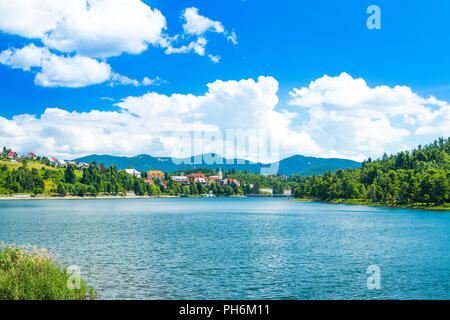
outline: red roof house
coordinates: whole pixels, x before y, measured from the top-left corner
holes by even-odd
[[[36,154],[35,154],[31,152],[29,154],[28,152],[28,157],[32,159],[36,159],[37,158]]]
[[[12,152],[12,151],[8,153],[7,157],[11,159],[19,157],[17,156],[19,155],[15,152]]]

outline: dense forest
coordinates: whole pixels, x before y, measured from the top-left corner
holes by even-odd
[[[409,152],[402,152],[389,156],[385,154],[382,158],[375,161],[369,159],[363,162],[361,168],[355,169],[339,170],[334,173],[329,171],[323,175],[303,178],[293,193],[297,198],[309,198],[321,200],[358,199],[386,204],[398,205],[427,204],[443,204],[449,201],[450,157],[450,138],[441,138],[430,145],[421,146]]]
[[[213,194],[226,196],[252,194],[260,194],[262,188],[271,188],[274,194],[282,194],[286,190],[290,190],[295,197],[323,201],[354,200],[392,205],[441,205],[449,202],[450,158],[450,138],[441,138],[432,144],[417,148],[409,152],[400,152],[395,155],[384,155],[381,159],[364,161],[360,168],[344,170],[340,169],[335,172],[329,171],[319,176],[279,175],[265,176],[250,172],[231,169],[223,173],[224,178],[239,179],[240,187],[236,184],[222,185],[214,183],[210,185],[196,184],[184,185],[171,179],[171,175],[179,175],[180,171],[170,174],[166,173],[164,183],[155,178],[154,184],[144,183],[148,173],[143,171],[140,178],[132,176],[112,165],[108,167],[92,162],[88,168],[78,169],[72,165],[62,168],[49,168],[47,159],[39,159],[35,161],[20,160],[14,168],[5,157],[0,162],[0,194],[7,195],[24,193],[35,194],[48,194],[86,196],[111,195],[124,195],[129,192],[139,195],[202,195],[212,191]],[[203,173],[207,176],[217,175],[218,170],[208,169],[195,169],[184,171],[186,175],[192,172]]]

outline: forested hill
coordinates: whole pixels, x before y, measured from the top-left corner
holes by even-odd
[[[215,170],[219,168],[225,171],[232,169],[236,171],[244,171],[258,173],[265,172],[260,169],[268,169],[266,173],[270,174],[274,173],[288,175],[296,174],[303,175],[322,174],[330,170],[335,171],[340,168],[343,169],[359,167],[361,163],[347,159],[331,158],[324,158],[308,157],[300,155],[291,156],[280,161],[278,165],[258,163],[240,159],[225,159],[218,155],[210,154],[205,154],[183,159],[173,159],[169,157],[155,157],[148,155],[140,155],[133,157],[124,157],[105,155],[92,155],[76,159],[74,160],[89,163],[96,161],[98,164],[103,163],[107,166],[114,165],[119,169],[126,169],[131,166],[138,171],[159,170],[170,173],[178,171],[185,171],[199,168]],[[216,159],[216,163],[208,164],[212,162],[205,159]]]
[[[423,204],[441,204],[448,203],[450,190],[449,184],[450,176],[450,138],[441,138],[426,146],[421,146],[409,152],[402,152],[389,156],[385,154],[382,158],[374,161],[369,159],[363,162],[361,168],[356,169],[338,170],[334,173],[328,172],[321,176],[314,176],[303,180],[295,191],[295,196],[325,200],[350,199],[357,199],[388,204],[412,205],[416,203]]]

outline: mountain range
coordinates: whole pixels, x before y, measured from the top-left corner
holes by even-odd
[[[227,171],[234,168],[237,171],[245,171],[263,174],[277,174],[290,175],[295,174],[308,176],[313,174],[320,175],[330,170],[335,171],[340,168],[343,169],[359,167],[361,163],[347,159],[333,158],[320,158],[295,155],[273,163],[268,164],[240,159],[225,159],[219,155],[210,153],[186,158],[156,157],[143,154],[132,157],[103,155],[91,155],[75,159],[75,161],[90,163],[95,160],[98,164],[102,163],[106,166],[114,165],[119,169],[126,169],[131,166],[138,171],[159,170],[170,173],[178,171],[188,170],[201,168],[210,169],[220,169]]]

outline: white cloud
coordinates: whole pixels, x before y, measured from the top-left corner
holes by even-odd
[[[180,47],[176,48],[171,45],[169,45],[166,49],[165,53],[167,54],[178,53],[187,53],[193,51],[199,55],[201,56],[205,55],[205,47],[207,43],[207,42],[206,38],[200,37],[193,41],[188,44],[189,45],[184,45]]]
[[[186,34],[197,35],[199,36],[203,34],[208,31],[219,33],[225,33],[225,30],[221,22],[212,20],[199,14],[197,7],[186,8],[182,15],[185,21],[183,28]]]
[[[69,87],[74,88],[103,83],[109,81],[110,85],[132,85],[136,86],[145,85],[157,85],[163,81],[159,78],[151,79],[147,77],[140,81],[112,72],[109,64],[87,57],[76,55],[72,57],[68,56],[60,56],[50,52],[46,47],[36,47],[33,43],[21,49],[7,49],[0,53],[0,63],[7,65],[13,68],[19,68],[28,72],[32,67],[40,69],[35,78],[35,84],[45,87]]]
[[[40,69],[35,78],[35,84],[46,87],[69,87],[74,88],[101,83],[110,79],[112,75],[111,68],[107,63],[98,61],[94,59],[82,56],[76,55],[72,57],[59,56],[50,52],[46,47],[36,47],[33,43],[21,49],[8,49],[0,53],[0,63],[7,65],[13,68],[20,68],[28,72],[32,67]]]
[[[184,33],[184,37],[177,36],[170,38],[167,37],[159,43],[166,48],[165,54],[194,52],[201,56],[205,55],[207,40],[204,35],[208,32],[213,32],[223,34],[229,42],[230,41],[236,45],[237,43],[237,36],[234,31],[230,33],[225,29],[221,22],[212,20],[199,14],[197,8],[193,7],[184,10],[182,14],[182,18],[184,21],[183,27]],[[189,44],[178,47],[174,47],[174,44],[183,39],[193,37],[196,39],[189,42]],[[217,63],[220,61],[220,56],[209,54],[208,55],[212,62]]]
[[[157,77],[155,79],[151,79],[147,77],[144,77],[142,81],[137,81],[139,80],[129,78],[125,76],[116,73],[112,73],[110,80],[110,86],[123,85],[132,85],[136,87],[141,86],[159,85],[160,83],[164,82],[161,78]]]
[[[214,21],[198,14],[198,8],[187,8],[182,15],[185,22],[183,26],[184,34],[171,37],[164,33],[166,29],[166,19],[160,11],[152,8],[140,0],[0,0],[0,31],[41,42],[45,47],[36,47],[33,43],[21,49],[7,49],[0,53],[0,63],[27,71],[34,67],[44,67],[36,78],[35,84],[50,86],[80,87],[104,82],[107,66],[105,59],[125,53],[132,54],[139,54],[146,50],[149,45],[164,48],[167,54],[192,52],[205,57],[207,40],[204,35],[208,31],[222,34],[230,41],[236,45],[236,34],[227,32],[219,21]],[[85,67],[89,62],[93,67],[91,76],[88,69],[79,70],[83,77],[80,81],[71,81],[72,74],[62,75],[63,70],[71,71],[76,62]],[[111,84],[147,85],[148,81],[139,81],[110,72],[113,78]],[[219,55],[207,54],[214,63],[219,63]],[[186,43],[178,47],[173,46],[182,41]],[[57,64],[60,70],[54,69]]]
[[[335,77],[323,77],[312,82],[309,86],[292,90],[290,104],[298,107],[298,112],[288,112],[279,105],[278,83],[274,78],[261,76],[257,80],[223,81],[218,80],[207,85],[207,91],[204,95],[181,94],[166,95],[152,92],[136,97],[127,97],[115,105],[120,109],[116,112],[94,111],[82,113],[70,112],[60,109],[47,109],[41,116],[21,115],[9,120],[0,117],[0,145],[8,145],[21,152],[34,151],[43,154],[60,156],[66,158],[93,153],[121,154],[132,155],[143,153],[155,155],[186,155],[192,153],[191,149],[179,150],[184,141],[176,134],[181,131],[203,130],[213,136],[219,132],[224,139],[227,130],[249,130],[255,133],[262,129],[279,143],[280,157],[297,154],[332,157],[345,157],[361,160],[369,156],[378,158],[384,151],[397,153],[399,147],[407,149],[416,145],[430,142],[439,136],[449,136],[450,109],[447,103],[433,98],[423,98],[414,93],[410,88],[402,86],[389,87],[385,86],[369,87],[363,79],[354,79],[345,73]],[[238,155],[255,160],[270,160],[278,155],[263,155],[238,148]],[[201,152],[211,152],[222,153],[220,147],[225,141],[211,141],[200,144]],[[225,146],[226,156],[235,156],[233,147]],[[262,142],[250,137],[252,144],[260,147]]]
[[[219,63],[221,58],[219,55],[215,55],[217,56],[210,54],[208,56],[211,60],[211,61],[215,63]]]
[[[38,85],[46,87],[67,87],[76,88],[106,82],[111,76],[111,67],[106,63],[97,61],[97,60],[81,56],[67,57],[52,55],[49,60],[44,61],[41,71],[36,75],[35,82]]]
[[[51,55],[50,51],[46,48],[41,47],[37,47],[33,43],[21,49],[7,49],[0,53],[0,63],[7,65],[13,68],[19,68],[25,71],[30,71],[30,68],[35,67],[41,67],[44,61],[49,59]]]
[[[75,52],[85,56],[102,58],[120,55],[122,53],[138,54],[147,49],[148,45],[158,45],[162,36],[162,32],[166,27],[165,18],[159,10],[151,8],[140,0],[39,0],[0,0],[0,29],[8,33],[28,38],[38,38],[49,48],[68,53]]]
[[[311,82],[309,86],[292,90],[290,104],[305,108],[310,118],[303,127],[316,141],[322,141],[322,146],[332,152],[361,160],[368,155],[374,156],[378,155],[388,148],[405,140],[405,138],[413,134],[423,134],[427,131],[426,127],[431,123],[432,119],[437,119],[441,126],[434,126],[434,133],[440,135],[448,135],[450,131],[441,124],[449,123],[448,112],[445,116],[444,110],[448,110],[447,102],[439,101],[432,97],[425,99],[419,96],[406,86],[396,86],[392,88],[387,86],[377,86],[371,89],[363,79],[355,79],[345,73],[335,77],[324,76]],[[442,118],[447,116],[447,121]]]
[[[70,12],[73,11],[82,4],[82,0],[42,0],[38,1],[34,0],[0,0],[0,29],[7,33],[21,36],[27,38],[43,38],[46,33],[56,28],[58,23],[66,16],[70,15]]]
[[[174,94],[169,96],[152,92],[139,97],[128,97],[116,105],[121,109],[117,112],[92,111],[87,113],[69,112],[61,109],[49,108],[39,117],[28,115],[21,115],[9,120],[0,117],[0,145],[8,145],[19,151],[32,150],[41,154],[55,155],[67,158],[91,153],[134,154],[147,153],[155,155],[169,155],[176,151],[182,142],[173,132],[179,130],[204,130],[211,133],[225,133],[226,129],[258,130],[262,129],[280,140],[282,152],[294,152],[301,149],[304,154],[318,152],[317,144],[305,133],[293,131],[290,127],[293,115],[286,112],[276,112],[278,83],[273,77],[259,77],[257,81],[251,79],[238,81],[216,81],[208,85],[207,94],[197,96],[190,94]],[[217,144],[212,142],[203,146],[202,152],[217,151]],[[232,150],[226,149],[229,155],[233,154]],[[254,153],[248,157],[257,157]]]

